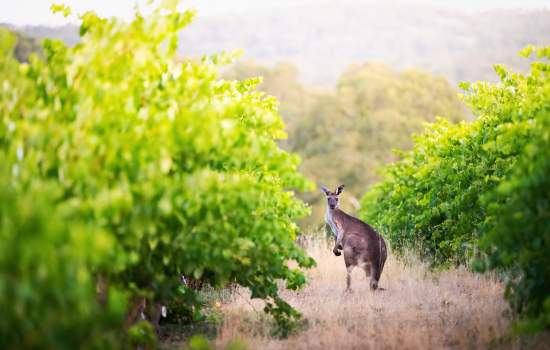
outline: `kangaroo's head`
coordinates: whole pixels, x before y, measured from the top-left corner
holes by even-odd
[[[336,190],[337,191],[332,192],[325,187],[326,186],[321,186],[321,189],[326,196],[327,200],[327,204],[330,209],[334,209],[338,208],[339,200],[339,196],[343,191],[344,187],[343,183],[342,185],[338,186]]]

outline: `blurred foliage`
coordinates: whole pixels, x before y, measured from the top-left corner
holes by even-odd
[[[185,349],[194,350],[212,350],[216,348],[210,344],[207,338],[203,336],[197,335],[192,337],[191,337]],[[245,342],[237,339],[229,342],[225,347],[226,350],[246,350],[249,348]]]
[[[146,18],[138,13],[132,22],[101,18],[91,11],[81,15],[81,43],[71,48],[56,40],[44,40],[43,59],[31,54],[28,64],[18,64],[13,55],[15,37],[4,29],[0,31],[0,73],[3,78],[0,95],[0,155],[5,168],[4,174],[14,193],[1,201],[3,207],[13,206],[12,197],[19,198],[32,189],[51,188],[45,196],[53,212],[61,211],[65,229],[45,225],[45,209],[38,208],[38,225],[10,224],[20,214],[8,212],[1,232],[3,252],[18,252],[18,259],[40,258],[40,246],[44,247],[44,260],[40,262],[53,277],[42,282],[52,287],[38,291],[42,270],[23,269],[20,277],[10,277],[10,288],[21,288],[27,294],[38,293],[32,309],[12,309],[26,294],[2,293],[4,314],[4,324],[12,325],[11,336],[4,326],[0,339],[21,340],[13,328],[24,310],[30,320],[53,318],[53,322],[29,323],[24,334],[55,334],[58,321],[76,334],[58,347],[79,347],[88,344],[86,336],[76,338],[81,325],[72,318],[83,314],[82,323],[96,314],[89,286],[104,285],[108,296],[114,293],[124,302],[143,296],[152,303],[171,300],[178,292],[181,274],[204,280],[214,286],[222,286],[231,281],[250,288],[252,297],[262,299],[280,327],[290,328],[301,315],[278,296],[279,281],[286,281],[286,288],[297,289],[306,282],[301,270],[314,264],[294,242],[297,227],[294,221],[308,212],[291,190],[306,190],[310,184],[297,171],[298,158],[278,148],[276,140],[286,135],[276,108],[276,100],[256,91],[254,82],[224,81],[217,78],[218,67],[231,58],[222,55],[207,57],[200,61],[176,62],[177,33],[193,19],[193,12],[180,13],[175,10],[178,1],[161,1]],[[83,307],[82,314],[49,305],[47,294],[58,289],[68,291],[66,308]],[[128,331],[128,344],[150,343],[149,326],[137,324]],[[49,337],[39,337],[28,347],[48,347]],[[18,239],[28,234],[37,244],[23,244]],[[6,253],[6,264],[18,264],[19,260]],[[19,206],[32,206],[29,198]],[[83,263],[72,267],[72,258]],[[76,285],[64,288],[69,279]],[[72,250],[72,239],[80,245]],[[5,273],[10,274],[11,265],[6,265]],[[68,250],[67,255],[52,253]],[[0,288],[9,288],[4,281]]]
[[[21,189],[13,185],[8,176],[3,153],[0,157],[0,276],[0,307],[2,314],[0,321],[0,349],[96,349],[115,348],[121,341],[121,334],[116,331],[123,325],[126,302],[126,294],[118,288],[110,288],[103,301],[98,300],[93,272],[99,265],[108,263],[110,242],[99,229],[84,222],[66,221],[63,208],[55,205],[53,198],[59,197],[59,189],[56,184],[45,182],[30,184]]]
[[[550,48],[535,49],[529,48],[522,52],[526,55],[535,50],[539,61],[532,63],[530,75],[513,73],[500,66],[494,66],[502,82],[498,84],[484,83],[464,84],[465,100],[480,118],[470,123],[463,122],[454,125],[445,120],[440,120],[428,128],[425,134],[416,137],[413,151],[405,152],[402,160],[385,168],[385,178],[367,193],[362,201],[362,217],[376,225],[391,240],[394,250],[399,251],[411,246],[435,264],[468,263],[473,255],[477,258],[476,266],[482,269],[495,268],[503,269],[508,274],[506,296],[514,309],[527,319],[520,328],[525,331],[536,331],[550,326],[550,257],[548,253],[550,240],[550,156],[550,63]]]
[[[342,198],[345,209],[353,211],[358,207],[358,199],[367,187],[378,179],[376,169],[382,165],[397,159],[392,153],[392,148],[408,149],[412,146],[411,134],[420,131],[424,122],[434,121],[436,115],[444,115],[452,121],[465,119],[465,112],[456,92],[445,79],[415,70],[397,72],[382,64],[368,64],[351,66],[340,78],[336,91],[332,92],[306,88],[299,83],[297,69],[287,63],[280,63],[269,69],[250,62],[238,62],[225,73],[225,77],[243,79],[260,75],[264,78],[258,88],[276,97],[281,102],[281,113],[288,126],[289,139],[281,143],[283,147],[300,155],[304,159],[300,169],[311,179],[331,186],[345,182],[349,194]],[[305,226],[318,225],[324,221],[325,203],[318,191],[303,195],[304,200],[313,206],[313,215],[304,220]]]

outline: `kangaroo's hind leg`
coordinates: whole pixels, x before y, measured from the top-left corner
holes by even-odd
[[[377,264],[370,264],[370,280],[369,285],[371,290],[376,290],[378,287],[378,283],[380,276],[380,274],[379,267],[375,266]]]
[[[367,263],[363,263],[359,265],[364,271],[367,278],[368,279],[371,275],[371,265]]]
[[[351,291],[351,274],[353,270],[354,267],[356,266],[357,262],[355,258],[351,253],[350,249],[347,246],[344,250],[344,259],[346,267],[347,272],[346,283],[346,291]]]
[[[348,265],[350,266],[346,266],[347,271],[346,284],[346,291],[351,291],[351,275],[352,271],[355,266],[353,265]]]

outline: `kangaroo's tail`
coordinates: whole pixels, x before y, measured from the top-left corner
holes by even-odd
[[[379,262],[377,272],[377,276],[375,276],[375,277],[377,281],[379,280],[384,267],[387,256],[387,251],[384,243],[384,247],[383,245],[383,240],[380,234],[378,234],[379,246]]]

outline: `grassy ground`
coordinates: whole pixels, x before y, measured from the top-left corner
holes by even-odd
[[[303,290],[296,292],[283,292],[283,297],[304,314],[308,321],[308,327],[303,331],[286,339],[277,339],[270,336],[270,323],[263,313],[261,302],[250,301],[245,290],[237,289],[229,300],[216,306],[223,320],[217,330],[213,342],[216,348],[224,349],[231,340],[240,339],[251,349],[433,349],[544,348],[544,339],[512,340],[507,338],[510,322],[510,311],[502,297],[503,287],[496,279],[471,273],[462,269],[454,269],[437,273],[430,272],[425,266],[412,260],[406,264],[393,258],[390,254],[379,284],[385,289],[372,292],[362,270],[356,269],[353,274],[352,293],[345,293],[345,271],[343,258],[333,256],[329,247],[323,243],[316,242],[308,245],[307,249],[317,262],[317,267],[309,272],[309,284]]]

